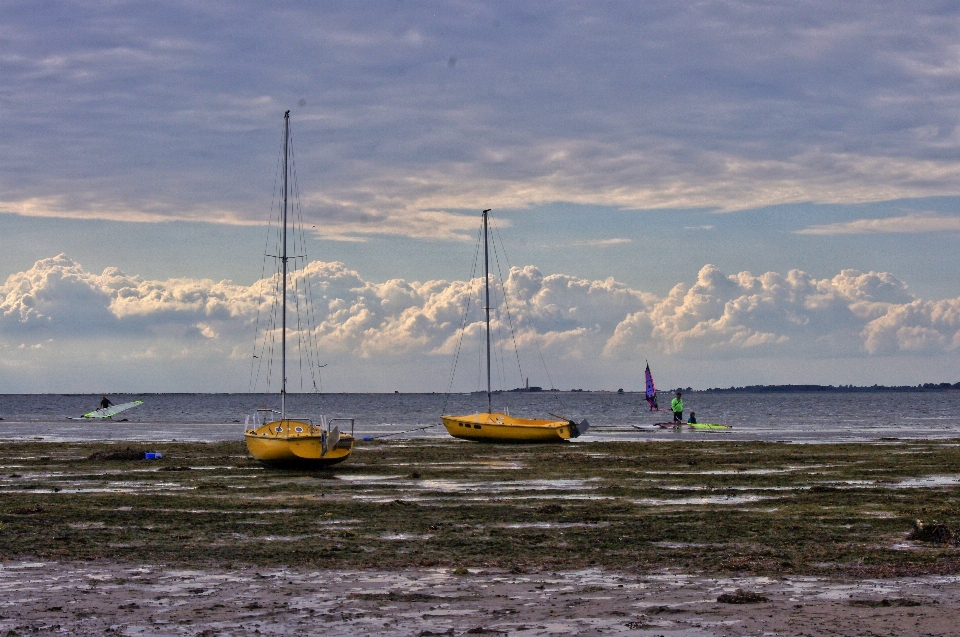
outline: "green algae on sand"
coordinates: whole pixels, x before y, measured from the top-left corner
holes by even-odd
[[[242,443],[153,443],[149,449],[164,454],[158,461],[118,459],[109,444],[25,442],[0,444],[0,522],[5,541],[0,546],[0,559],[88,560],[105,558],[195,565],[239,564],[328,568],[394,568],[436,566],[460,568],[565,569],[589,566],[643,570],[673,567],[705,573],[845,575],[881,577],[955,572],[960,565],[960,550],[951,545],[907,539],[918,518],[955,528],[959,526],[960,447],[956,441],[892,441],[880,444],[798,445],[760,442],[582,443],[559,447],[478,445],[453,441],[411,440],[360,444],[349,463],[324,472],[266,470],[247,456]]]

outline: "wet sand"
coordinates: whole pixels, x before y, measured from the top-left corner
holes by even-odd
[[[3,634],[146,635],[434,635],[661,635],[673,637],[756,635],[954,635],[960,614],[960,577],[936,577],[840,582],[810,577],[780,578],[752,577],[707,578],[672,572],[639,575],[598,570],[517,573],[478,571],[456,576],[449,568],[394,571],[342,571],[287,569],[180,569],[151,565],[27,563],[6,563],[0,571],[0,630]],[[718,597],[739,589],[759,593],[769,601],[747,604],[717,603]]]

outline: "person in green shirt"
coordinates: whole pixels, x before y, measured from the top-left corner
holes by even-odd
[[[676,396],[671,402],[671,409],[673,413],[675,423],[682,423],[682,414],[684,406],[682,399],[682,395],[680,391],[676,391]]]

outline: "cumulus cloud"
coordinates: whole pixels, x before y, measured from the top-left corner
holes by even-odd
[[[739,357],[801,354],[811,358],[825,358],[878,352],[879,348],[872,344],[870,334],[900,309],[916,303],[904,284],[888,273],[863,273],[853,270],[845,270],[831,279],[818,280],[799,270],[792,270],[785,276],[772,272],[757,276],[745,272],[728,276],[714,266],[708,265],[702,268],[694,285],[677,284],[667,297],[649,309],[629,315],[616,328],[604,351],[609,355],[629,355],[653,348],[676,355],[699,357]],[[951,339],[955,331],[927,311],[927,318],[918,322],[934,330],[940,329]],[[898,327],[903,320],[892,319]]]
[[[29,270],[11,275],[0,289],[0,330],[7,335],[42,337],[86,337],[94,335],[147,335],[158,330],[168,334],[175,332],[184,337],[201,334],[209,338],[216,334],[216,324],[241,319],[255,309],[252,289],[209,280],[175,279],[164,281],[146,281],[137,276],[129,276],[116,268],[108,268],[99,275],[85,272],[79,264],[62,254],[55,257],[40,260]]]
[[[796,234],[823,235],[897,233],[908,234],[942,232],[953,232],[960,231],[960,216],[952,215],[943,215],[935,213],[911,213],[903,216],[875,219],[862,219],[846,222],[841,222],[829,224],[815,225],[795,231]]]
[[[758,1],[701,3],[485,2],[396,3],[373,14],[357,3],[221,3],[188,1],[172,4],[72,4],[52,13],[26,2],[0,5],[0,22],[7,45],[0,59],[0,89],[5,117],[0,120],[0,210],[25,215],[154,221],[180,219],[242,224],[261,222],[267,209],[282,112],[293,107],[298,182],[308,221],[326,238],[353,240],[373,233],[456,240],[472,227],[459,211],[484,207],[515,208],[559,202],[638,209],[671,207],[734,210],[788,202],[850,203],[958,193],[958,9],[933,0],[912,1],[771,3]]]
[[[960,299],[924,300],[913,297],[902,282],[889,273],[846,270],[821,280],[801,271],[727,274],[707,264],[692,284],[679,283],[664,297],[636,290],[613,279],[589,280],[562,274],[544,274],[535,266],[515,267],[496,289],[492,322],[495,346],[511,359],[515,342],[530,366],[541,355],[556,372],[603,379],[608,370],[649,357],[726,361],[771,358],[819,360],[908,355],[935,355],[954,351],[960,344]],[[0,288],[0,375],[64,365],[66,360],[96,360],[97,373],[148,362],[157,373],[189,378],[198,369],[221,368],[215,379],[194,378],[194,390],[219,388],[226,370],[242,378],[254,353],[270,353],[253,347],[254,332],[276,343],[280,327],[269,319],[275,309],[276,275],[248,286],[222,281],[184,279],[148,280],[109,267],[100,274],[89,273],[66,255],[57,255],[11,276]],[[418,282],[395,279],[379,283],[369,281],[343,263],[314,261],[291,276],[290,308],[311,306],[311,313],[301,313],[300,327],[337,368],[361,375],[388,366],[413,378],[424,377],[422,390],[438,390],[419,370],[447,368],[460,342],[461,351],[478,351],[483,332],[483,280]],[[291,328],[291,342],[295,348],[299,338]],[[459,330],[468,305],[462,338]]]

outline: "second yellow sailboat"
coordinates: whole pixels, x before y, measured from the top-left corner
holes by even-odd
[[[482,212],[484,251],[486,349],[487,411],[464,415],[442,415],[441,420],[448,433],[454,437],[481,442],[522,443],[540,443],[561,442],[578,437],[588,429],[589,423],[585,419],[579,423],[564,418],[544,419],[517,418],[506,413],[493,412],[492,406],[490,345],[490,307],[488,229],[488,209]]]
[[[455,437],[482,442],[506,442],[539,443],[559,442],[578,437],[589,426],[586,420],[579,423],[567,420],[547,420],[519,418],[502,413],[487,412],[461,416],[440,416],[443,424],[449,434]]]

